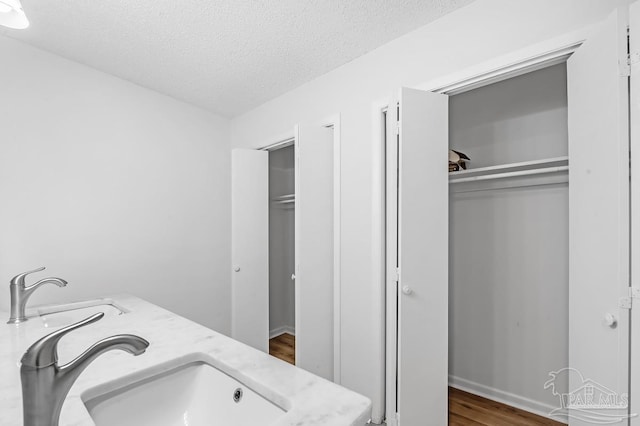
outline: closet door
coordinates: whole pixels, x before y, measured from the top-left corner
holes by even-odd
[[[296,202],[295,207],[296,261],[297,267],[296,274],[295,307],[296,325],[296,366],[333,381],[334,368],[333,364],[334,348],[333,339],[334,317],[333,308],[334,262],[333,253],[334,241],[333,220],[334,216],[333,195],[333,130],[317,124],[305,124],[297,126],[296,149]]]
[[[269,244],[268,238],[269,222],[269,197],[268,152],[244,149],[234,149],[232,153],[232,303],[232,337],[257,349],[268,352],[269,328]]]
[[[448,222],[449,190],[447,166],[448,150],[448,96],[403,87],[399,99],[399,137],[395,138],[396,147],[388,146],[389,158],[397,157],[397,265],[399,269],[398,296],[397,408],[399,424],[404,426],[425,425],[446,425],[448,416]],[[394,129],[397,123],[388,123],[388,129]],[[392,173],[393,165],[387,169]],[[387,116],[394,117],[395,111]]]
[[[628,78],[623,75],[620,65],[626,61],[626,10],[612,15],[594,32],[567,62],[570,177],[569,192],[569,296],[569,367],[575,369],[569,376],[569,393],[579,394],[593,381],[597,390],[605,389],[620,397],[629,393],[629,310],[622,307],[629,290],[629,155],[628,112]],[[604,409],[588,405],[585,409],[570,409],[570,425],[602,423],[614,416],[625,417],[629,411],[625,408]]]

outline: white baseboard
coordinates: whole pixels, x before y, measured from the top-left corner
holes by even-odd
[[[281,326],[269,331],[269,338],[271,339],[286,333],[287,334],[291,334],[289,335],[295,336],[295,328],[290,326]]]
[[[449,386],[464,391],[501,403],[509,405],[538,415],[549,419],[549,413],[558,407],[547,404],[514,394],[493,388],[450,375],[449,378]],[[558,418],[552,418],[552,420],[558,421]]]

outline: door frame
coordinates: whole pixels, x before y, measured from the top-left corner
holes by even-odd
[[[341,279],[341,173],[341,118],[339,113],[322,120],[320,125],[333,130],[333,214],[333,281],[333,313],[334,329],[333,333],[334,345],[334,360],[333,358],[334,372],[333,381],[337,384],[341,384],[341,319],[342,315],[341,308],[341,290],[342,286]]]
[[[386,99],[373,103],[372,108],[372,125],[373,147],[371,160],[372,164],[372,227],[371,231],[372,237],[371,251],[372,265],[372,276],[374,287],[377,291],[377,297],[373,298],[377,305],[373,306],[376,332],[378,339],[374,355],[377,362],[377,367],[372,374],[377,374],[376,380],[377,386],[372,391],[372,416],[371,420],[373,424],[381,424],[386,421],[388,426],[394,426],[395,416],[391,419],[385,419],[385,414],[395,412],[395,405],[396,385],[395,380],[396,372],[395,368],[397,343],[396,334],[397,318],[395,285],[387,285],[387,241],[396,238],[396,234],[387,232],[387,176],[386,115],[390,101]]]
[[[389,426],[398,426],[397,414],[395,410],[397,394],[397,310],[396,306],[397,296],[396,274],[387,270],[387,250],[390,239],[397,239],[396,229],[388,223],[387,210],[389,199],[394,199],[396,194],[390,194],[387,188],[394,189],[393,182],[389,187],[388,183],[389,158],[385,155],[388,149],[387,130],[385,121],[390,102],[389,98],[372,103],[372,134],[374,146],[371,161],[373,173],[372,185],[372,242],[373,276],[383,300],[378,307],[382,324],[378,324],[378,335],[382,337],[383,356],[379,357],[379,369],[384,372],[382,384],[375,395],[382,395],[383,407],[377,410],[374,402],[373,420],[378,423],[385,420]],[[560,63],[564,63],[582,44],[590,33],[599,23],[591,26],[511,53],[448,76],[410,87],[422,90],[451,95],[460,93]]]
[[[630,81],[629,124],[631,157],[635,158],[635,152],[640,152],[640,66],[637,62],[638,53],[640,49],[640,3],[636,2],[630,5],[630,46],[631,58],[635,58],[629,67]],[[635,160],[631,162],[630,203],[631,267],[631,278],[630,298],[632,306],[640,301],[640,294],[638,290],[640,283],[638,279],[640,275],[640,259],[636,253],[640,253],[640,191],[636,188],[640,187],[640,162]],[[635,311],[631,309],[631,327],[630,357],[631,361],[630,370],[630,413],[640,413],[640,399],[633,398],[640,386],[640,359],[637,355],[640,350],[640,312],[637,307]],[[630,421],[630,426],[640,426],[640,416],[636,416]]]
[[[319,126],[333,129],[333,208],[334,212],[333,221],[333,265],[334,269],[333,284],[333,321],[334,327],[333,346],[333,363],[334,367],[333,380],[336,384],[341,384],[341,287],[341,188],[341,117],[339,113],[327,117],[317,122]],[[266,144],[260,146],[257,150],[272,151],[290,146],[294,146],[295,169],[294,173],[296,177],[294,186],[295,200],[302,196],[298,182],[297,171],[299,167],[298,161],[299,143],[298,125],[295,125],[292,131],[283,133],[276,137],[270,138]],[[298,238],[299,232],[297,222],[295,228],[295,253],[296,259],[295,274],[298,274]],[[296,318],[298,318],[296,305]]]

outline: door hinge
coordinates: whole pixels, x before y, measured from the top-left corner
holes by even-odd
[[[395,124],[395,134],[399,136],[400,134],[400,123],[398,120]]]
[[[640,64],[640,52],[633,52],[628,55],[628,63],[630,70],[630,74],[636,72],[637,68],[638,68],[638,64]]]
[[[632,298],[630,297],[624,297],[619,299],[618,307],[622,309],[632,309]]]
[[[629,77],[634,70],[640,62],[640,52],[634,52],[626,55],[626,60],[620,66],[620,70],[621,76],[625,77]]]
[[[629,287],[629,293],[628,297],[624,297],[619,300],[619,307],[623,309],[632,309],[633,305],[633,299],[640,299],[640,287]]]
[[[393,413],[385,417],[383,425],[392,426],[398,426],[399,422],[399,417],[398,413]]]
[[[400,269],[401,268],[397,267],[395,269],[395,275],[394,279],[398,284],[400,280]]]

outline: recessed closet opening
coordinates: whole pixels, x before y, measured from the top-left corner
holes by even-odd
[[[279,149],[269,151],[269,314],[269,353],[295,365],[295,206],[295,157],[294,146],[290,145]]]
[[[232,216],[232,265],[232,326],[234,338],[317,375],[336,382],[340,382],[340,212],[340,126],[339,115],[321,122],[297,124],[290,137],[259,149],[236,149],[232,151]]]
[[[382,158],[384,188],[373,201],[385,207],[374,226],[383,225],[379,246],[384,248],[386,307],[386,420],[391,425],[423,424],[426,414],[432,424],[547,424],[617,420],[624,422],[633,414],[628,405],[630,364],[629,311],[631,307],[629,237],[630,221],[629,78],[621,66],[628,54],[626,10],[620,9],[608,17],[586,40],[562,46],[553,41],[533,55],[530,50],[470,70],[465,78],[436,89],[432,83],[424,89],[403,87],[388,100],[383,152],[374,152],[374,165]],[[621,403],[584,406],[570,401],[591,401],[591,390],[599,386],[608,395],[623,395]],[[445,156],[450,166],[444,170]]]
[[[568,365],[569,289],[567,70],[564,62],[449,97],[449,148],[469,157],[449,177],[449,382],[452,396],[467,398],[460,390],[542,415],[549,413],[557,403],[557,397],[543,386],[550,372]],[[555,382],[558,393],[567,392],[566,377]],[[460,415],[450,401],[450,417]]]

